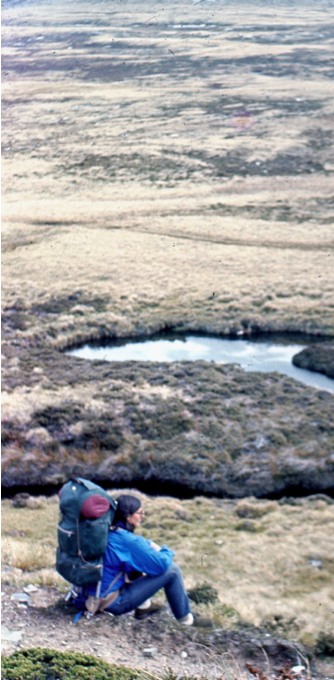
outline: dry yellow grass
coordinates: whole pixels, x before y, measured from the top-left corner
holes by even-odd
[[[251,22],[245,5],[240,6],[245,25],[241,27],[233,6],[195,6],[190,3],[129,3],[129,13],[116,9],[110,26],[108,4],[101,2],[93,6],[59,2],[51,21],[47,10],[38,4],[30,6],[22,26],[19,9],[5,11],[4,50],[11,82],[4,86],[4,162],[3,294],[5,305],[13,305],[19,296],[26,306],[79,291],[88,297],[84,306],[53,320],[32,319],[21,333],[28,340],[50,328],[49,342],[59,347],[91,334],[100,321],[119,335],[135,333],[140,325],[147,333],[172,323],[222,332],[238,326],[246,315],[264,329],[283,329],[333,333],[332,231],[330,226],[332,171],[330,151],[322,141],[333,115],[325,65],[311,68],[319,46],[311,42],[309,64],[297,65],[294,77],[284,63],[294,63],[293,51],[303,46],[305,21],[316,31],[324,30],[324,11],[318,8],[294,8],[293,16],[286,8],[269,8],[264,18],[261,6],[252,5]],[[260,71],[269,55],[283,69],[279,76]],[[97,314],[88,299],[100,295],[107,301],[103,313]],[[45,74],[36,64],[34,51],[26,53],[28,41],[38,44],[38,60],[45,63]],[[274,32],[278,21],[289,26],[288,40]],[[286,154],[286,160],[272,170],[264,164]],[[190,9],[198,30],[187,29]],[[217,166],[218,158],[226,159],[222,174]],[[108,51],[114,40],[119,41],[116,53]],[[16,69],[23,58],[28,73]],[[43,21],[43,33],[36,32],[36,22]],[[94,75],[87,79],[87,59]],[[268,27],[275,35],[268,46]],[[87,45],[87,26],[94,32]],[[318,163],[311,172],[305,163]],[[246,155],[248,171],[241,170]],[[296,167],[289,164],[294,157],[299,159]],[[229,153],[235,160],[231,170]]]

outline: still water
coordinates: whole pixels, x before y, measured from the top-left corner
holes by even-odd
[[[241,339],[232,339],[195,335],[173,336],[152,338],[144,341],[118,341],[109,345],[99,346],[88,344],[67,353],[71,355],[90,360],[156,362],[195,361],[199,360],[212,361],[219,364],[236,363],[247,371],[276,372],[287,375],[310,386],[327,391],[334,392],[334,380],[320,374],[296,367],[292,363],[292,357],[304,348],[307,344],[295,344],[283,339],[279,341],[253,341]]]

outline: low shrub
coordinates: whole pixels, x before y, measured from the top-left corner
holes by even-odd
[[[218,591],[209,584],[205,582],[196,586],[192,589],[188,590],[188,594],[189,598],[197,604],[203,603],[204,604],[211,603],[217,601],[218,597]]]
[[[271,502],[266,502],[256,501],[256,499],[243,499],[238,501],[237,505],[235,509],[236,514],[241,518],[254,519],[259,518],[270,512],[275,510],[275,503]]]
[[[37,648],[15,652],[12,656],[2,658],[1,667],[3,680],[130,680],[151,680],[155,678],[159,680],[197,680],[188,676],[175,675],[170,668],[160,676],[154,676],[142,669],[138,670],[110,664],[92,656],[69,652],[61,652],[49,649]],[[207,680],[203,676],[201,680]]]
[[[83,655],[78,653],[64,652],[48,649],[37,648],[19,651],[8,657],[2,658],[2,674],[3,680],[60,680],[64,679],[69,680],[110,680],[136,680],[147,677],[145,673],[120,666],[111,665],[101,660],[88,655]]]
[[[249,519],[244,519],[246,520],[241,521],[235,525],[235,530],[238,531],[244,531],[256,533],[263,531],[263,527],[254,521]]]
[[[330,633],[320,632],[317,639],[316,648],[317,653],[328,656],[334,656],[334,634]]]

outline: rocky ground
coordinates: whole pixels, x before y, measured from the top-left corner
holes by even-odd
[[[35,647],[47,647],[63,651],[74,651],[97,656],[108,662],[123,665],[132,668],[143,668],[155,675],[170,669],[174,674],[191,675],[198,678],[204,675],[209,678],[246,678],[246,662],[261,670],[272,678],[283,667],[296,669],[293,676],[295,680],[330,678],[331,661],[310,654],[300,645],[251,627],[232,632],[214,628],[185,630],[175,623],[171,615],[167,612],[141,622],[134,620],[132,613],[118,619],[103,613],[89,621],[83,616],[78,623],[72,622],[77,611],[66,603],[56,590],[29,586],[21,591],[6,586],[3,591],[2,646],[4,654],[12,653],[14,649],[23,649]]]

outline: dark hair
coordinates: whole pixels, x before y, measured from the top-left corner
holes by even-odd
[[[132,532],[134,531],[134,526],[127,520],[128,516],[133,514],[138,511],[141,506],[139,499],[131,495],[123,494],[117,498],[117,506],[115,514],[113,519],[112,524],[115,528],[120,527],[124,528]]]

